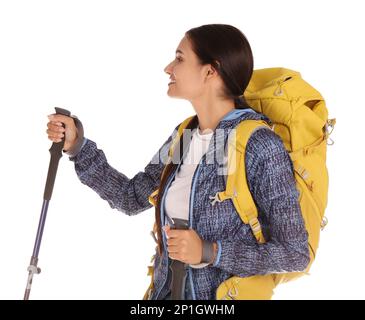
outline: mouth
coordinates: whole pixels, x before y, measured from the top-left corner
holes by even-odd
[[[171,81],[173,82],[168,83],[168,87],[169,86],[176,83],[176,81]]]

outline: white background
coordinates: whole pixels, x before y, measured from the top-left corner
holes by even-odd
[[[54,113],[54,106],[64,107],[80,118],[85,127],[85,136],[93,140],[105,153],[111,165],[131,178],[145,166],[177,124],[194,112],[188,101],[168,98],[167,93],[168,76],[162,70],[174,57],[174,51],[187,29],[209,23],[223,23],[235,25],[246,35],[252,47],[256,68],[281,66],[301,72],[303,78],[320,91],[326,100],[330,118],[336,117],[337,123],[332,136],[336,143],[328,149],[328,166],[330,177],[329,201],[326,213],[330,223],[322,234],[318,256],[309,276],[277,288],[274,299],[364,299],[364,200],[363,133],[364,105],[362,97],[365,53],[361,31],[365,29],[361,1],[170,1],[22,1],[0,1],[0,136],[1,146],[0,169],[0,299],[22,299],[42,204],[51,144],[46,135],[47,114]],[[68,157],[63,157],[60,162],[55,186],[49,208],[39,259],[42,273],[34,277],[31,299],[141,299],[149,283],[146,271],[155,246],[149,234],[154,220],[154,210],[150,209],[132,218],[112,208],[93,191],[80,182]]]

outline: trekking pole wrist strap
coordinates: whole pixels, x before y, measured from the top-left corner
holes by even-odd
[[[71,157],[75,157],[79,152],[80,151],[83,144],[84,138],[84,131],[82,123],[76,116],[72,115],[71,118],[73,118],[75,125],[77,129],[77,139],[73,147],[68,150],[64,150],[64,151],[67,155]]]
[[[202,256],[201,263],[212,263],[214,260],[215,256],[213,242],[208,241],[206,240],[202,240]]]

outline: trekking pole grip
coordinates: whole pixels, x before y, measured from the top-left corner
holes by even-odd
[[[177,260],[172,260],[170,268],[172,274],[171,289],[170,287],[171,293],[171,300],[185,300],[185,289],[187,274],[187,265],[181,261]],[[172,218],[173,222],[171,229],[185,230],[189,230],[189,224],[188,220],[176,218]]]
[[[59,160],[62,156],[62,151],[64,146],[65,140],[66,135],[64,135],[61,142],[54,142],[49,150],[51,155],[51,160],[49,164],[48,174],[45,188],[44,193],[44,200],[50,200],[52,195],[54,184],[58,166]],[[65,109],[60,108],[56,107],[55,110],[56,110],[56,114],[59,114],[67,116],[71,116],[71,112]],[[62,123],[62,127],[65,128],[65,124]]]

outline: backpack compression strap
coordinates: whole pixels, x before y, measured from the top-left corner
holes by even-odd
[[[228,139],[228,161],[226,186],[226,190],[219,192],[213,197],[212,206],[216,202],[221,202],[227,199],[232,199],[235,207],[240,217],[245,224],[249,224],[255,237],[259,243],[264,243],[265,241],[258,218],[258,212],[250,191],[246,177],[245,158],[245,152],[247,143],[251,135],[258,129],[262,127],[272,129],[264,120],[246,120],[239,123],[237,127],[233,130]]]

